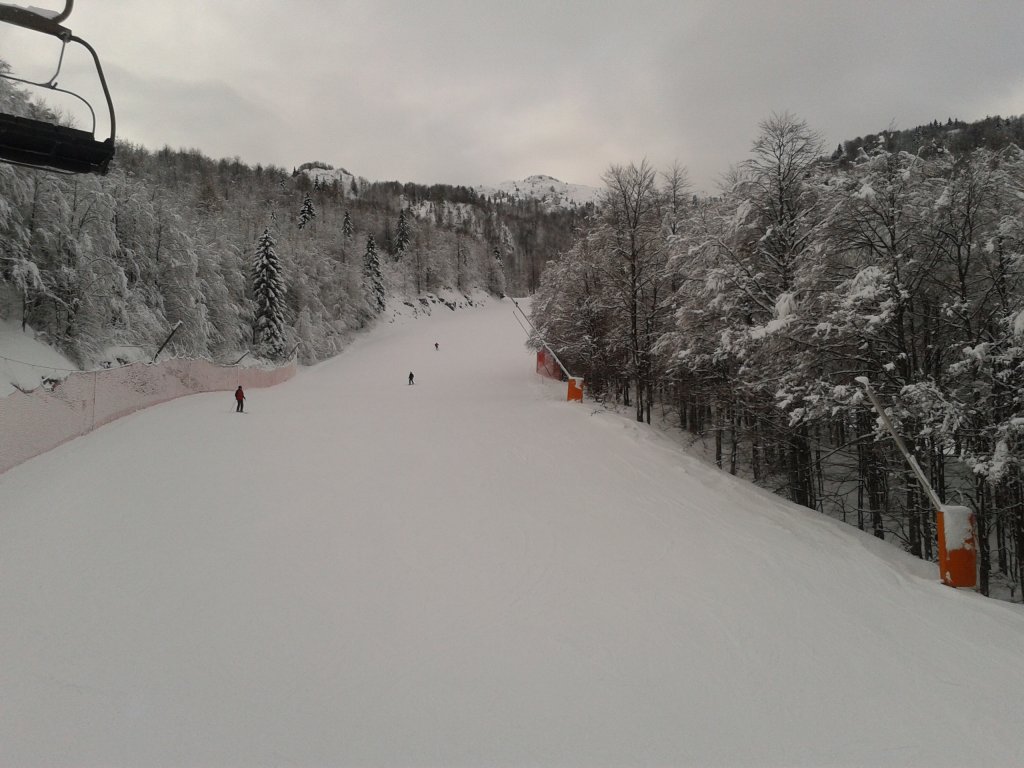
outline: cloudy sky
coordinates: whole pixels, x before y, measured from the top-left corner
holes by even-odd
[[[493,183],[539,173],[596,187],[608,165],[646,159],[662,170],[676,160],[687,167],[697,188],[712,192],[721,173],[747,155],[760,121],[773,111],[794,113],[820,132],[829,145],[892,125],[903,129],[950,116],[967,119],[1024,113],[1024,0],[841,0],[505,0],[144,0],[78,0],[66,25],[98,50],[116,103],[119,137],[150,147],[196,147],[208,155],[289,167],[319,159],[372,179],[465,184]],[[27,33],[2,31],[0,55],[17,68],[52,52]],[[59,8],[63,0],[21,0],[20,4]],[[61,85],[78,78],[77,65],[71,60]]]

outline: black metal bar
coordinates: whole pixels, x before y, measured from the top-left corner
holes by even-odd
[[[65,5],[65,9],[61,13],[54,17],[54,21],[59,22],[63,21],[71,14],[74,4],[74,0],[66,0]]]
[[[182,321],[179,320],[172,329],[170,333],[163,343],[157,351],[153,358],[152,362],[155,363],[160,353],[171,339],[176,332],[180,327],[182,325]]]
[[[73,4],[72,0],[67,0],[66,9],[55,17],[49,17],[21,7],[0,4],[0,22],[10,23],[20,27],[59,37],[70,36],[71,31],[59,23],[69,16]]]
[[[112,145],[116,138],[116,122],[114,108],[111,97],[98,55],[90,44],[84,40],[76,36],[71,36],[70,41],[79,43],[89,51],[92,56],[107,104],[110,120],[110,141]]]

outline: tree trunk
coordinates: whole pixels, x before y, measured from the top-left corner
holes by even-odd
[[[1021,495],[1018,483],[1018,502],[1016,506],[1014,518],[1015,522],[1016,553],[1017,573],[1017,581],[1018,587],[1021,591],[1022,602],[1024,602],[1024,503],[1021,502]]]
[[[908,529],[908,551],[913,555],[920,558],[922,555],[921,534],[919,521],[921,516],[919,508],[919,495],[916,479],[911,472],[904,472],[904,480],[907,489],[906,494]]]
[[[980,475],[975,478],[977,535],[979,582],[979,593],[987,597],[990,591],[989,574],[991,563],[989,537],[989,489],[986,479]]]
[[[790,495],[791,500],[798,504],[812,509],[816,509],[816,499],[815,486],[813,478],[813,462],[807,425],[802,423],[790,437],[788,454]]]
[[[824,513],[824,475],[821,454],[821,445],[820,434],[816,429],[817,436],[815,440],[814,480],[816,489],[817,503],[817,507],[818,511]]]
[[[734,408],[730,407],[730,422],[731,428],[730,432],[731,436],[730,457],[730,474],[736,475],[737,469],[737,465],[738,445],[739,441],[737,436],[738,428],[738,417]]]
[[[722,455],[723,451],[722,438],[722,426],[721,413],[722,409],[720,407],[715,410],[713,425],[715,432],[715,462],[718,468],[722,469]]]
[[[761,439],[758,421],[755,417],[749,417],[748,426],[751,430],[751,466],[754,482],[758,482],[761,478]]]

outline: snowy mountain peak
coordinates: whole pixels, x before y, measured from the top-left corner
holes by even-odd
[[[583,185],[567,183],[548,175],[536,174],[519,181],[505,181],[493,186],[480,185],[474,188],[477,193],[496,198],[510,198],[514,200],[523,200],[534,199],[540,201],[547,210],[575,208],[597,203],[601,193],[600,189]]]
[[[353,182],[360,183],[365,180],[357,180],[356,176],[342,167],[335,168],[318,163],[307,163],[300,167],[298,172],[307,175],[312,182],[328,185],[337,184],[345,194],[350,188]]]

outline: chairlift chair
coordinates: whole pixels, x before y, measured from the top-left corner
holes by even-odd
[[[57,37],[62,43],[57,69],[48,81],[39,83],[25,80],[0,71],[0,78],[49,89],[75,97],[87,106],[92,117],[92,131],[86,131],[41,120],[0,113],[0,160],[18,165],[71,174],[80,173],[106,174],[115,150],[115,119],[114,108],[98,56],[92,46],[59,23],[70,15],[74,0],[65,0],[64,11],[52,17],[21,7],[0,3],[0,22],[6,23]],[[77,93],[58,87],[56,82],[68,43],[79,43],[92,55],[107,104],[110,121],[110,137],[103,140],[95,139],[96,115],[89,102]]]

